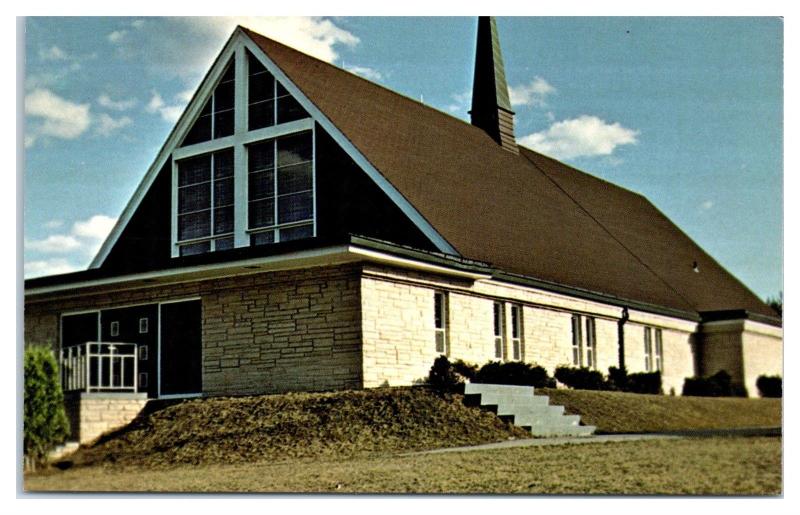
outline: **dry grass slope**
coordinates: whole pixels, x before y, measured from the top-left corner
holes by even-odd
[[[310,457],[344,457],[477,444],[530,436],[522,429],[506,424],[493,415],[463,405],[461,396],[436,394],[424,388],[410,387],[327,393],[299,393],[245,397],[197,399],[181,402],[140,416],[126,428],[106,436],[92,446],[82,448],[70,458],[75,465],[117,464],[153,467],[162,465],[271,461]]]
[[[781,427],[781,399],[711,398],[701,397],[677,397],[658,395],[648,395],[614,392],[556,389],[542,389],[535,392],[550,396],[550,403],[565,406],[566,412],[580,415],[583,423],[597,426],[597,433],[642,433],[691,430]]]

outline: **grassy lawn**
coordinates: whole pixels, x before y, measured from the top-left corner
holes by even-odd
[[[580,415],[583,423],[596,426],[598,433],[639,433],[690,430],[771,427],[781,427],[782,399],[683,397],[663,395],[647,395],[616,392],[557,389],[541,389],[536,392],[550,397],[550,404],[563,405],[567,413]]]
[[[432,455],[400,456],[396,454],[351,458],[301,459],[235,464],[202,464],[149,468],[115,465],[83,467],[26,476],[25,488],[30,491],[80,491],[247,492],[412,493],[594,494],[775,495],[781,494],[781,438],[715,438],[641,441],[518,448]]]

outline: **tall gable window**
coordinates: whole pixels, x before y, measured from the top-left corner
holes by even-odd
[[[315,205],[314,122],[300,104],[276,78],[277,69],[269,69],[252,53],[243,46],[230,50],[224,69],[211,70],[213,89],[203,84],[200,91],[202,105],[192,104],[194,120],[188,128],[180,146],[172,151],[173,173],[172,229],[173,257],[314,237],[316,233]]]
[[[215,250],[233,248],[233,150],[227,149],[213,153],[186,159],[178,163],[178,237],[181,255],[190,255]]]
[[[252,244],[259,244],[290,240],[311,236],[313,231],[314,205],[313,176],[313,146],[312,135],[309,131],[302,133],[255,144],[248,147],[248,222]]]
[[[235,62],[231,60],[213,93],[184,139],[183,146],[190,145],[232,135],[234,131],[235,99]]]
[[[302,119],[310,116],[288,92],[253,55],[248,52],[248,64],[249,68],[248,81],[248,130],[253,130]]]

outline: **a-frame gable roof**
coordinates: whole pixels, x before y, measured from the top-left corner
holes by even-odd
[[[692,312],[742,309],[769,316],[776,315],[764,303],[712,259],[643,197],[575,170],[527,149],[519,156],[506,152],[481,130],[458,119],[246,29],[248,35],[395,188],[402,193],[454,248],[465,257],[490,263],[510,273],[654,305]],[[605,212],[602,202],[591,202],[591,198],[609,198],[613,203]],[[573,188],[585,188],[582,194],[569,194]],[[692,271],[696,260],[700,272]]]
[[[321,125],[340,145],[343,149],[367,174],[440,251],[455,255],[459,254],[450,243],[442,236],[396,188],[384,178],[364,156],[341,133],[338,129],[315,105],[283,72],[248,35],[253,33],[238,26],[232,34],[217,57],[182,114],[122,213],[117,222],[90,265],[90,268],[99,268],[112,250],[155,180],[157,176],[186,135],[213,92],[216,85],[229,63],[234,57],[237,47],[244,47],[267,68],[311,116],[313,120]],[[209,147],[214,142],[208,142]]]
[[[88,268],[92,269],[100,267],[116,243],[129,222],[156,179],[159,173],[170,158],[170,154],[179,144],[188,131],[202,109],[234,53],[237,44],[241,44],[243,37],[241,31],[237,30],[232,33],[203,79],[159,151],[106,239],[101,246]]]

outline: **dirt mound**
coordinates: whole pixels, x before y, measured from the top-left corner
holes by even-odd
[[[69,459],[75,466],[118,463],[124,465],[159,466],[175,464],[228,463],[329,456],[357,456],[376,452],[409,451],[484,443],[530,436],[524,430],[504,423],[492,414],[464,406],[460,395],[439,394],[422,387],[408,387],[325,393],[308,393],[186,400],[176,404],[150,403],[149,408],[128,426],[103,437],[93,445],[82,448]]]

